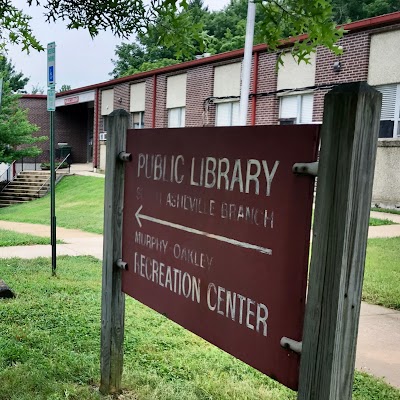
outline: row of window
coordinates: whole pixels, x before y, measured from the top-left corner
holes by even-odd
[[[380,130],[379,137],[384,138],[388,138],[400,136],[400,84],[377,86],[376,88],[382,93],[382,104]],[[312,123],[313,105],[313,93],[308,93],[289,96],[284,96],[280,97],[280,108],[279,116],[280,124],[303,124]],[[239,101],[225,102],[216,104],[216,126],[234,126],[239,124]],[[176,107],[168,110],[168,127],[171,128],[185,127],[185,107]],[[131,113],[131,127],[135,129],[141,129],[145,127],[144,120],[144,111]]]
[[[284,96],[280,98],[280,124],[303,124],[312,123],[313,101],[313,94],[302,94],[304,95]],[[232,126],[239,125],[239,101],[223,102],[216,104],[216,115],[215,126]],[[185,107],[168,108],[168,127],[171,128],[185,127]],[[144,127],[144,111],[132,113],[132,128],[139,129]]]

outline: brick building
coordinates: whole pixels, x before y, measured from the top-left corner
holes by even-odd
[[[66,142],[72,147],[73,163],[93,162],[94,168],[104,169],[106,141],[105,117],[116,109],[122,108],[131,113],[131,128],[149,128],[195,126],[235,125],[238,121],[241,65],[244,50],[237,50],[133,75],[57,94],[55,118],[56,134],[55,143]],[[268,53],[266,45],[254,46],[251,81],[251,96],[248,113],[248,124],[287,124],[320,123],[322,119],[323,101],[325,94],[333,84],[355,81],[366,81],[383,93],[383,100],[380,137],[400,137],[400,53],[397,48],[400,41],[400,12],[350,23],[344,26],[347,32],[338,44],[343,50],[342,55],[337,56],[321,46],[312,57],[310,63],[297,65],[287,51],[290,47],[290,40],[282,47],[284,66],[276,70],[277,53]],[[24,95],[21,100],[23,106],[29,109],[29,119],[41,127],[39,134],[48,133],[49,127],[45,96]],[[49,142],[43,144],[44,152],[42,158],[47,158]]]

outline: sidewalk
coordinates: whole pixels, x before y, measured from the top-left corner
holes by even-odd
[[[357,349],[356,368],[369,373],[377,377],[382,377],[385,381],[393,386],[400,388],[400,312],[362,302]],[[103,236],[71,229],[57,228],[57,239],[63,240],[65,244],[57,244],[57,255],[91,255],[101,260],[102,256]],[[0,258],[8,258],[15,257],[24,258],[51,257],[51,245],[36,245],[29,246],[0,247]],[[400,236],[400,220],[400,215],[371,212],[371,217],[391,220],[399,225],[390,225],[370,227],[368,237],[371,238]],[[4,221],[0,221],[0,228],[39,236],[50,237],[50,227],[46,225],[38,225]]]
[[[66,244],[57,244],[56,249],[58,255],[69,255],[73,256],[84,255],[91,255],[101,260],[103,252],[103,236],[74,229],[68,229],[57,227],[56,234],[57,239],[64,241]],[[0,258],[11,258],[15,257],[24,258],[51,257],[51,245],[34,245],[32,246],[22,246],[0,247]],[[0,229],[12,230],[18,232],[44,237],[50,237],[50,227],[46,225],[20,223],[18,222],[0,221]]]
[[[383,219],[387,219],[393,221],[396,225],[386,225],[371,227],[369,229],[368,238],[382,238],[395,237],[400,236],[400,214],[392,214],[388,213],[378,212],[371,211],[370,217],[374,218]]]

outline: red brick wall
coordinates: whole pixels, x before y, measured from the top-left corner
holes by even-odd
[[[323,85],[333,83],[333,84],[360,81],[366,81],[368,76],[369,51],[370,45],[370,35],[367,31],[344,36],[337,44],[343,47],[343,55],[337,56],[326,48],[321,47],[317,48],[316,65],[315,85]],[[323,99],[328,89],[315,91],[314,98],[313,121],[322,121],[323,113]],[[335,61],[340,61],[342,67],[338,73],[333,70],[333,65]]]
[[[259,53],[257,93],[267,93],[277,91],[277,74],[276,65],[277,55],[273,53]],[[269,125],[278,123],[279,107],[279,100],[275,94],[256,98],[256,125],[263,125],[261,124]]]
[[[168,126],[168,119],[166,107],[166,103],[167,81],[167,75],[158,75],[157,78],[156,108],[155,128],[162,128]]]
[[[47,98],[20,98],[20,103],[21,107],[28,110],[28,119],[30,123],[35,124],[39,127],[39,131],[34,134],[35,137],[40,136],[45,136],[49,137],[50,127],[50,118],[49,113],[47,110]],[[35,144],[44,152],[37,158],[38,162],[42,162],[49,161],[49,150],[50,144],[48,139],[47,141]],[[30,162],[34,160],[27,159],[26,162]]]
[[[187,77],[186,104],[186,121],[185,126],[192,127],[215,125],[215,112],[212,107],[205,111],[205,100],[213,95],[214,65],[202,65],[202,66],[194,68],[188,70]]]
[[[153,77],[146,79],[146,86],[145,90],[146,94],[145,103],[145,107],[144,124],[145,128],[152,128],[153,116],[153,103],[154,81],[154,77]]]

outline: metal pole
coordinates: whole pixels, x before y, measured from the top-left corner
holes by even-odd
[[[56,227],[55,204],[55,159],[54,155],[55,151],[54,140],[54,111],[50,111],[50,169],[51,173],[50,180],[51,204],[51,235],[52,257],[52,275],[55,276],[56,274]]]
[[[255,22],[256,6],[252,0],[248,0],[248,7],[247,16],[246,33],[245,46],[243,63],[242,68],[242,77],[241,88],[239,116],[239,125],[245,126],[247,121],[247,115],[249,99],[250,85],[251,65],[254,31]]]

